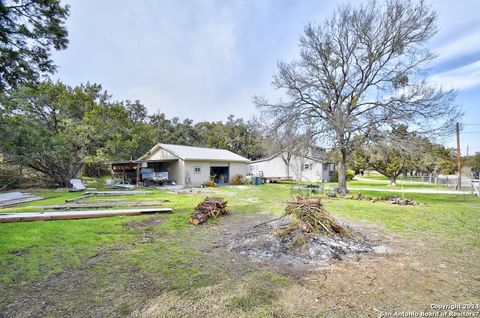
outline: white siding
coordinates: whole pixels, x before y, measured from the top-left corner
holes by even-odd
[[[188,185],[188,181],[190,181],[190,185],[199,186],[209,180],[210,180],[210,163],[201,161],[185,161],[185,181],[184,185]],[[200,173],[195,173],[195,167],[200,167]]]
[[[229,175],[230,179],[234,176],[238,174],[244,177],[247,175],[247,165],[246,163],[232,162],[230,164]]]
[[[287,171],[287,167],[280,155],[271,159],[248,164],[250,173],[256,176],[273,177],[279,177],[284,178],[288,177]]]
[[[174,159],[178,159],[178,157],[167,151],[161,148],[158,148],[157,150],[152,153],[144,157],[143,160],[155,160]]]
[[[177,184],[185,184],[185,171],[184,169],[185,163],[184,161],[179,159],[179,160],[173,163],[172,164],[170,169],[169,170],[169,179],[174,180],[175,180]]]
[[[283,178],[290,177],[298,181],[310,181],[314,182],[329,181],[329,173],[328,168],[329,164],[313,160],[299,156],[293,156],[290,162],[289,168],[288,170],[286,164],[280,155],[268,160],[261,161],[248,164],[248,170],[250,174],[257,176],[262,176],[266,178]],[[309,165],[308,169],[305,171],[305,163]]]
[[[203,184],[210,179],[210,168],[213,166],[222,166],[229,167],[229,178],[232,178],[234,175],[239,174],[246,177],[247,171],[247,163],[231,162],[216,162],[194,161],[185,161],[185,179],[190,178],[190,184],[193,186],[199,186]],[[200,173],[195,173],[195,167],[200,167]],[[186,179],[184,185],[187,185]]]

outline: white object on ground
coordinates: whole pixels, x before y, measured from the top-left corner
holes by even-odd
[[[99,210],[77,211],[48,212],[17,213],[7,214],[0,214],[0,223],[11,222],[24,222],[29,221],[52,220],[60,220],[77,219],[94,218],[107,217],[123,215],[133,215],[153,213],[167,213],[172,212],[172,208],[153,208],[149,209],[130,209],[108,210]]]
[[[70,183],[74,190],[76,190],[81,191],[86,189],[85,185],[82,183],[81,179],[72,179],[71,178]]]

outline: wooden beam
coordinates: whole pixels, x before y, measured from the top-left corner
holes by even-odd
[[[39,221],[62,220],[84,219],[93,218],[98,218],[118,216],[124,216],[159,213],[170,213],[174,211],[170,208],[153,208],[151,209],[133,209],[111,210],[99,210],[77,211],[68,211],[46,212],[19,213],[5,214],[0,214],[0,223],[21,222]]]

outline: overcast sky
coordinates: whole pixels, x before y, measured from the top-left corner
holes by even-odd
[[[320,22],[331,15],[337,5],[347,1],[289,0],[202,1],[172,0],[131,1],[107,0],[65,0],[72,8],[67,24],[70,42],[67,50],[55,53],[53,57],[58,67],[57,78],[71,85],[88,82],[99,83],[117,100],[139,100],[146,105],[151,113],[164,112],[169,117],[191,118],[195,120],[225,120],[229,113],[248,119],[257,113],[251,99],[255,95],[280,96],[270,85],[278,60],[289,61],[297,55],[299,38],[307,22]],[[430,71],[431,80],[458,91],[457,101],[465,112],[463,123],[480,125],[480,1],[464,0],[433,1],[433,6],[439,15],[439,31],[429,45],[438,56]],[[463,154],[469,144],[470,153],[480,150],[480,133],[466,133],[470,131],[480,131],[480,126],[465,126],[462,136]],[[453,138],[446,141],[449,146],[454,145]]]

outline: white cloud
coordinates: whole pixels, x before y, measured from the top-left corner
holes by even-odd
[[[441,73],[436,74],[430,77],[429,80],[434,83],[438,84],[447,89],[454,88],[454,89],[463,90],[478,86],[480,86],[480,60],[473,63],[451,70]]]
[[[434,60],[433,64],[436,65],[476,53],[480,53],[480,28],[477,28],[462,36],[455,39],[449,39],[448,42],[434,49],[434,51],[438,57]]]

